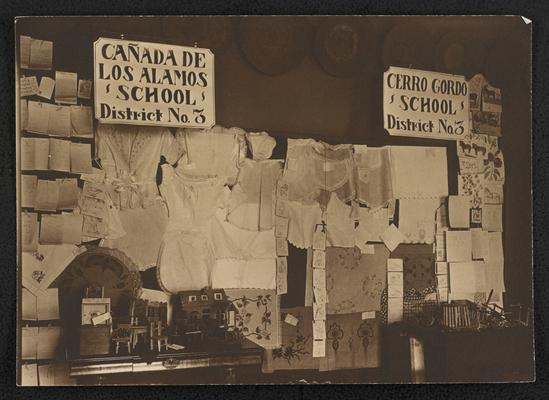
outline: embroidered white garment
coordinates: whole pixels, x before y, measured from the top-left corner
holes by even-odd
[[[355,247],[355,221],[351,215],[351,206],[349,206],[340,200],[336,195],[332,193],[326,212],[327,236],[327,245],[334,247]]]
[[[233,185],[238,174],[239,164],[246,156],[246,149],[245,132],[239,128],[226,128],[219,126],[215,126],[211,129],[200,130],[198,129],[180,129],[176,131],[175,136],[180,147],[186,150],[177,167],[179,171],[183,172],[187,175],[198,177],[218,177],[223,178],[225,183]]]
[[[218,209],[210,227],[210,238],[216,260],[212,271],[212,286],[216,288],[252,288],[271,289],[276,288],[276,248],[274,227],[267,231],[255,232],[239,228],[226,221],[226,210]]]
[[[122,209],[153,205],[157,200],[159,195],[156,183],[156,175],[160,157],[164,156],[169,163],[175,163],[180,156],[181,152],[171,132],[167,128],[123,125],[114,125],[100,124],[97,129],[96,136],[96,143],[97,155],[106,174],[106,182],[114,186],[116,196],[112,196],[116,206]]]
[[[405,198],[438,198],[448,196],[448,178],[446,148],[440,147],[390,146],[390,158],[393,196],[398,199]]]
[[[162,168],[163,178],[160,190],[168,206],[169,222],[159,253],[157,274],[159,284],[164,290],[174,293],[184,290],[197,290],[211,285],[211,273],[215,260],[209,236],[209,229],[211,221],[219,205],[223,202],[224,189],[223,180],[216,178],[202,180],[195,178],[188,178],[175,173],[171,166],[164,164]]]
[[[127,209],[118,211],[118,215],[125,235],[115,239],[105,239],[101,241],[101,247],[116,249],[121,251],[133,261],[141,271],[156,265],[160,248],[166,229],[168,221],[168,214],[165,205],[157,201],[154,205],[144,208]]]
[[[265,160],[270,158],[272,154],[273,150],[276,145],[276,140],[270,136],[265,132],[247,132],[246,137],[247,141],[254,160]]]
[[[289,200],[298,201],[309,204],[316,201],[327,205],[330,192],[335,192],[341,200],[346,201],[353,199],[355,195],[353,179],[352,145],[331,145],[311,139],[288,139],[288,144],[284,175],[284,180],[289,186]]]
[[[322,212],[319,203],[305,204],[295,201],[286,201],[286,207],[289,216],[288,241],[296,247],[303,249],[308,248],[312,246],[315,226],[322,222]]]
[[[362,249],[365,244],[369,242],[382,242],[381,236],[389,226],[389,220],[387,208],[370,209],[361,207],[359,210],[359,223],[355,230],[355,245]]]
[[[436,211],[440,204],[440,200],[437,198],[433,199],[399,199],[399,223],[398,227],[405,237],[404,243],[425,243],[430,244],[434,242],[436,221],[435,220]]]
[[[385,147],[381,148],[374,148],[368,147],[366,151],[360,152],[355,152],[354,157],[356,168],[356,184],[357,198],[360,202],[364,203],[373,208],[384,205],[393,198],[390,161],[389,148]]]
[[[224,259],[216,259],[212,274],[212,287],[216,288],[233,289],[276,289],[276,261],[272,259],[254,259],[246,260]]]
[[[237,184],[232,188],[229,204],[228,221],[240,228],[256,231],[270,230],[273,226],[273,210],[275,198],[276,184],[282,172],[282,160],[272,160],[254,161],[246,158],[241,167],[238,177]]]

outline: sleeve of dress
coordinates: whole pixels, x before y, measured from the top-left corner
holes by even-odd
[[[180,145],[178,141],[175,138],[171,131],[167,129],[162,132],[162,138],[161,153],[169,164],[174,164],[181,158],[185,151]]]

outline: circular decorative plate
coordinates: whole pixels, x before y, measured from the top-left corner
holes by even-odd
[[[265,74],[273,76],[288,72],[300,64],[309,51],[311,44],[311,28],[309,22],[293,17],[242,17],[238,27],[238,38],[240,47],[246,60],[256,69]]]

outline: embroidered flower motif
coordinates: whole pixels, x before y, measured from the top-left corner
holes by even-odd
[[[332,341],[332,348],[336,351],[338,350],[339,346],[339,341],[343,339],[344,335],[344,332],[340,325],[334,322],[330,326],[328,330],[326,335],[328,340]]]

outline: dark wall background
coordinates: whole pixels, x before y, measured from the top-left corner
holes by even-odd
[[[248,130],[265,130],[283,143],[285,137],[312,137],[332,143],[362,143],[374,146],[393,144],[434,146],[446,146],[448,150],[450,194],[457,194],[457,160],[454,142],[447,141],[391,137],[383,130],[382,77],[388,58],[383,56],[391,30],[403,24],[408,25],[405,36],[415,38],[414,52],[402,47],[407,57],[393,56],[393,65],[445,72],[437,52],[448,37],[459,36],[468,49],[466,66],[454,72],[469,78],[476,73],[482,72],[492,84],[503,89],[503,118],[500,145],[504,152],[506,173],[504,217],[504,237],[506,296],[506,304],[520,303],[527,306],[532,305],[531,154],[531,62],[530,27],[520,17],[340,17],[359,28],[366,45],[362,52],[361,66],[353,77],[338,77],[328,74],[317,61],[314,53],[315,33],[325,25],[328,17],[304,17],[296,18],[248,17],[244,23],[239,17],[206,17],[202,18],[172,17],[137,18],[133,17],[43,17],[17,20],[16,33],[54,41],[54,70],[78,72],[80,78],[93,79],[93,41],[102,36],[124,37],[128,39],[178,44],[212,48],[216,57],[215,75],[217,123],[227,126],[238,126]],[[285,54],[278,46],[290,31],[294,35],[290,39],[300,41],[303,57],[294,68],[280,75],[272,76],[260,72],[249,63],[241,49],[242,33],[251,26],[257,27],[257,35],[243,36],[255,54]],[[275,156],[284,154],[285,145],[277,148]],[[288,52],[287,57],[299,57]]]

